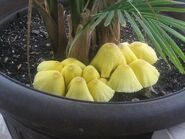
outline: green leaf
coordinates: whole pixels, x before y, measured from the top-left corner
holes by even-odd
[[[153,19],[158,21],[159,19],[160,22],[170,26],[173,26],[175,28],[182,30],[182,31],[185,30],[185,22],[181,20],[180,20],[170,17],[163,15],[157,15],[157,20],[156,18],[153,14],[149,13],[141,13],[144,17]]]
[[[159,12],[172,12],[185,13],[185,8],[181,8],[167,7],[161,7],[163,8],[159,7],[155,7],[155,11],[156,10]]]
[[[121,26],[126,27],[126,21],[121,11],[122,10],[117,10],[118,19]]]
[[[80,17],[84,7],[84,0],[70,0],[71,5],[70,3],[71,12],[72,22],[73,29],[73,33],[74,35],[76,31],[79,23],[80,21]]]
[[[177,46],[177,45],[174,41],[166,32],[161,29],[163,33],[166,37],[166,38],[171,46],[172,46],[173,49],[176,53],[183,61],[184,63],[185,61],[185,55],[183,51],[178,47],[180,46]]]
[[[49,12],[52,18],[57,22],[58,18],[58,1],[56,0],[47,0],[47,4],[49,9]]]
[[[153,31],[147,27],[147,26],[140,18],[140,17],[135,14],[134,15],[141,26],[147,35],[148,37],[154,45],[157,51],[163,59],[167,62],[168,62],[166,58],[166,56],[161,47],[159,43],[154,36]]]
[[[175,42],[161,27],[160,27],[158,22],[157,24],[157,22],[153,20],[153,22],[152,23],[157,25],[155,26],[158,26],[157,28],[160,29],[163,34],[166,38],[169,43],[169,45],[171,45],[173,49],[176,53],[183,61],[184,63],[185,61],[185,54],[184,53]]]
[[[124,11],[125,14],[128,20],[128,21],[133,29],[133,30],[140,41],[145,42],[145,39],[141,31],[136,23],[129,13],[126,11]]]
[[[173,35],[177,38],[178,38],[184,42],[185,42],[185,37],[181,34],[175,30],[164,24],[160,23],[160,26],[164,28],[165,30]]]
[[[91,30],[93,30],[97,27],[96,26],[100,24],[107,15],[109,13],[107,12],[103,13],[101,13],[103,14],[99,16],[90,27]]]
[[[110,25],[111,22],[114,16],[115,12],[116,11],[111,11],[107,16],[106,20],[105,20],[104,25],[106,28],[109,24]]]
[[[147,22],[147,20],[143,19],[143,20],[151,30],[153,30],[152,32],[156,40],[160,43],[160,47],[162,48],[164,52],[168,57],[171,62],[176,66],[181,73],[185,73],[184,69],[176,54],[174,52],[172,48],[172,46],[169,42],[161,28],[157,25],[159,24],[154,24],[151,22]]]

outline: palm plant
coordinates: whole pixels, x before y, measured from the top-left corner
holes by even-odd
[[[185,38],[180,31],[185,31],[185,22],[180,20],[175,19],[161,13],[166,12],[178,12],[180,13],[185,12],[185,8],[173,7],[174,4],[181,5],[185,5],[185,3],[172,0],[101,0],[70,0],[69,9],[70,7],[70,14],[65,12],[64,7],[60,4],[58,0],[33,0],[33,2],[41,14],[45,24],[50,37],[51,42],[53,47],[54,57],[57,59],[63,59],[66,57],[74,57],[80,60],[85,63],[88,63],[96,49],[104,43],[109,42],[120,43],[120,28],[130,25],[138,40],[142,42],[149,42],[156,50],[161,57],[168,63],[169,61],[174,64],[177,69],[182,73],[185,73],[185,71],[182,63],[185,62],[185,55],[176,43],[173,38],[179,39],[180,41],[185,42]]]

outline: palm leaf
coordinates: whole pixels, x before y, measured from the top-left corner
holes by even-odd
[[[120,11],[122,10],[117,10],[118,19],[121,26],[126,27],[126,21],[122,12]]]
[[[126,11],[125,10],[125,14],[128,20],[128,21],[130,24],[133,30],[140,41],[145,42],[145,39],[141,31],[136,23],[129,13]]]
[[[105,20],[104,25],[106,28],[109,24],[110,25],[111,22],[114,16],[115,12],[113,11],[111,11],[107,16],[106,20]]]

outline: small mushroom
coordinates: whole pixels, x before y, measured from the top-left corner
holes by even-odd
[[[113,70],[120,64],[126,63],[126,61],[120,50],[118,46],[113,43],[107,43],[105,44],[101,47],[92,61],[91,64],[92,65],[101,73],[101,77],[106,78],[108,78]]]
[[[94,100],[91,94],[90,93],[85,80],[81,77],[75,77],[75,79],[74,77],[70,83],[70,85],[68,91],[66,95],[67,98],[82,100],[89,101],[94,101]]]
[[[95,79],[91,81],[88,83],[88,86],[89,90],[95,101],[100,102],[106,102],[110,101],[110,100],[114,95],[115,91],[113,90],[107,85],[98,79]]]
[[[153,66],[147,62],[141,59],[139,59],[133,62],[129,65],[133,70],[137,78],[143,87],[150,87],[155,84],[156,84],[157,80],[158,82],[159,76],[160,75],[157,69]]]
[[[70,64],[76,64],[82,68],[80,69],[83,69],[87,66],[78,60],[74,58],[68,58],[64,60],[60,63],[64,66],[64,67]]]
[[[134,71],[127,65],[123,64],[121,66],[120,64],[112,74],[109,81],[108,80],[108,85],[117,92],[124,92],[129,93],[136,92],[142,89],[143,88],[139,81],[138,80],[135,74],[134,75]]]
[[[59,96],[64,96],[65,94],[65,86],[64,79],[62,75],[59,71],[53,70],[49,70],[51,71],[41,71],[37,73],[34,79],[33,86],[35,89],[51,94]]]
[[[70,64],[66,66],[65,66],[62,71],[62,74],[64,78],[66,85],[67,86],[74,77],[81,76],[82,74],[82,70],[80,66],[76,64]]]
[[[142,59],[150,63],[150,64],[154,64],[158,59],[156,53],[153,48],[152,48],[145,43],[139,42],[136,41],[136,42],[131,43],[130,46],[131,50],[134,52],[137,57],[137,58]]]
[[[55,61],[51,60],[49,61],[44,61],[39,64],[37,68],[38,73],[40,71],[42,71],[54,70],[61,71],[63,69],[63,65],[58,61]]]
[[[130,49],[129,44],[128,42],[123,42],[125,43],[121,43],[118,45],[127,62],[127,64],[129,64],[137,59],[137,58],[133,51]]]
[[[83,76],[83,77],[86,81],[87,82],[88,82],[94,79],[99,78],[100,78],[100,76],[97,70],[91,65],[88,66],[84,68],[82,76]]]

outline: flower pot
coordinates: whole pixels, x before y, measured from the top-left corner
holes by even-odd
[[[152,132],[156,130],[169,127],[185,121],[185,88],[170,95],[158,98],[150,99],[143,101],[136,102],[102,103],[94,103],[74,100],[48,95],[42,92],[34,90],[35,89],[26,86],[8,77],[2,73],[0,73],[0,110],[4,117],[13,138],[14,139],[81,139],[86,138],[91,139],[95,139],[99,138],[103,139],[133,138],[139,138],[138,135]],[[24,13],[21,9],[7,16],[0,21],[0,28],[9,21],[16,19],[16,15]],[[146,134],[146,136],[139,137],[143,139],[151,134]]]

